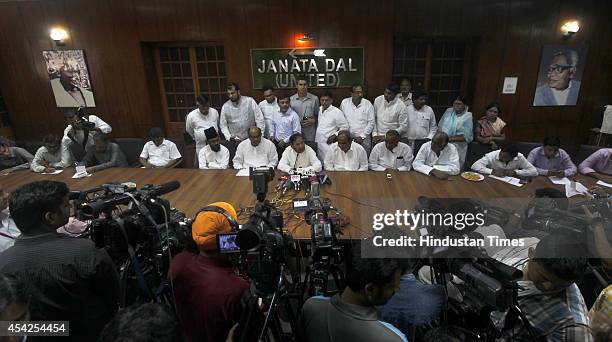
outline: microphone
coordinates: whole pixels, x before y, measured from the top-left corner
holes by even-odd
[[[284,175],[279,178],[279,181],[275,188],[276,188],[277,191],[281,189],[284,185],[288,177]]]
[[[284,195],[289,188],[294,185],[292,181],[289,179],[287,179],[283,184],[282,189],[281,196]]]
[[[152,187],[150,191],[149,189],[148,196],[151,197],[156,197],[173,191],[179,188],[180,186],[180,182],[176,180],[168,182]]]

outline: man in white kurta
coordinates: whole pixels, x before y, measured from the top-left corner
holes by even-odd
[[[337,135],[340,130],[349,130],[349,125],[342,111],[336,107],[332,105],[333,99],[330,92],[327,92],[321,96],[321,107],[319,111],[318,126],[316,131],[315,140],[317,144],[317,153],[321,161],[324,161],[326,154],[329,150],[331,144],[337,141]]]
[[[189,113],[186,118],[186,132],[195,140],[196,146],[196,156],[198,156],[200,151],[207,143],[205,132],[206,129],[213,127],[218,133],[219,129],[218,127],[219,115],[218,110],[210,107],[208,97],[204,95],[199,95],[196,100],[198,108],[197,108]]]
[[[441,179],[446,179],[451,175],[457,175],[460,171],[459,156],[456,147],[452,144],[447,143],[449,139],[445,132],[439,132],[434,135],[432,140],[427,142],[422,145],[415,158],[413,163],[413,167],[415,171]]]
[[[229,151],[225,146],[221,145],[219,136],[215,129],[211,127],[205,131],[207,138],[208,144],[200,151],[198,159],[200,169],[228,169],[230,155]]]
[[[325,159],[324,166],[326,171],[368,171],[368,162],[366,150],[362,146],[351,139],[351,135],[349,131],[342,131],[338,133],[338,141],[330,146],[330,150]]]
[[[83,153],[94,147],[94,135],[98,133],[103,133],[107,134],[112,131],[112,127],[96,115],[84,115],[82,116],[74,110],[67,110],[64,114],[67,123],[62,140],[62,162],[70,160],[76,160],[75,156],[72,155],[71,145],[77,145],[82,151]],[[84,123],[93,123],[93,128],[89,129],[85,127]]]
[[[234,83],[229,83],[227,87],[227,92],[229,100],[224,103],[221,110],[220,119],[220,128],[226,140],[238,142],[245,140],[248,136],[248,131],[250,127],[255,126],[259,127],[262,132],[265,130],[265,120],[261,110],[253,98],[240,94],[240,89],[238,85]]]
[[[371,142],[371,134],[374,128],[375,122],[374,108],[370,101],[366,99],[363,99],[363,89],[361,85],[352,86],[351,97],[343,99],[340,108],[344,114],[349,125],[349,130],[355,142],[362,145],[366,150],[369,153],[372,147]]]
[[[408,106],[407,107],[407,117],[408,123],[407,127],[408,129],[406,133],[403,137],[407,139],[413,149],[415,140],[432,139],[437,130],[436,118],[433,110],[430,106],[426,105],[427,99],[427,92],[420,90],[416,90],[413,95],[414,103]]]
[[[278,170],[288,173],[293,170],[297,170],[299,168],[309,171],[320,172],[322,169],[322,165],[315,152],[312,148],[305,144],[302,134],[293,134],[290,139],[291,146],[285,149],[279,162],[278,166]]]
[[[264,137],[269,139],[273,132],[270,131],[273,121],[274,114],[278,112],[279,110],[278,100],[274,93],[273,88],[269,87],[263,91],[264,100],[258,103],[264,117],[265,125]]]
[[[266,167],[276,167],[278,160],[278,154],[275,145],[269,140],[262,137],[261,129],[258,127],[251,127],[248,131],[248,139],[241,142],[238,146],[233,161],[233,167],[236,169],[265,166]]]
[[[399,171],[409,171],[411,167],[413,156],[410,146],[404,143],[400,142],[400,136],[398,132],[394,130],[388,130],[385,136],[385,141],[378,143],[372,150],[369,159],[369,166],[371,170],[376,171],[398,170]]]
[[[534,177],[538,176],[538,171],[522,154],[518,152],[518,148],[512,144],[506,144],[502,149],[490,152],[477,161],[472,166],[472,170],[487,175],[492,175],[500,177],[508,176],[513,177]]]
[[[399,99],[395,97],[399,91],[399,87],[395,84],[389,84],[385,90],[383,95],[378,96],[374,101],[375,117],[375,124],[373,132],[373,143],[375,144],[384,140],[386,132],[390,130],[395,130],[402,136],[407,132],[408,128],[407,112],[405,104]]]

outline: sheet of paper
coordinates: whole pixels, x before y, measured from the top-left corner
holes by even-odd
[[[575,183],[566,184],[565,186],[566,196],[568,198],[578,195],[583,195],[588,194],[588,190],[584,185],[579,182],[575,182]]]
[[[53,172],[47,173],[43,172],[42,174],[51,175],[59,174],[59,173],[63,172],[63,169],[58,169]]]
[[[244,168],[239,170],[236,175],[238,177],[247,177],[249,176],[249,172],[250,170],[248,168]]]
[[[549,177],[550,181],[554,184],[561,185],[569,184],[572,182],[566,177],[561,178],[553,177]]]
[[[92,175],[93,174],[89,174],[85,172],[85,173],[82,172],[78,172],[76,173],[71,177],[74,179],[88,177]]]
[[[492,175],[489,175],[489,177],[495,179],[505,182],[514,186],[521,187],[524,185],[520,183],[520,179],[513,177],[506,176],[504,177],[500,177]]]
[[[596,185],[600,185],[612,188],[612,184],[604,182],[600,180],[596,183]]]

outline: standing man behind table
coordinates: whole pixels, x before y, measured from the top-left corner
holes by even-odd
[[[330,149],[330,145],[337,141],[337,135],[340,130],[349,130],[349,125],[345,117],[341,110],[332,105],[333,99],[331,92],[327,91],[321,97],[321,104],[315,141],[317,142],[318,156],[321,161],[325,160],[326,155]]]
[[[247,139],[249,127],[256,125],[262,132],[265,130],[265,121],[261,110],[253,98],[241,94],[239,86],[235,83],[228,83],[227,88],[227,93],[229,100],[224,103],[221,110],[220,119],[220,128],[226,140],[233,142],[237,144],[246,139]]]
[[[413,103],[407,107],[407,111],[408,129],[404,137],[413,149],[415,149],[416,145],[420,145],[427,140],[431,140],[434,135],[437,131],[436,117],[432,108],[426,104],[428,98],[427,93],[423,90],[416,90],[413,94]]]
[[[412,88],[410,79],[404,78],[400,81],[400,93],[397,94],[397,98],[402,101],[405,105],[407,107],[408,107],[413,104],[413,101],[415,97],[411,91]]]
[[[385,89],[384,94],[377,97],[374,102],[375,116],[375,124],[373,132],[373,144],[375,145],[385,139],[386,132],[390,130],[396,130],[402,137],[408,130],[407,110],[405,104],[396,97],[399,92],[399,86],[396,84],[389,84]]]
[[[349,126],[349,130],[354,142],[363,146],[368,154],[370,153],[372,147],[371,134],[375,124],[374,108],[370,101],[363,98],[363,89],[362,85],[353,85],[351,89],[351,97],[343,99],[340,108],[344,114]]]
[[[104,121],[95,115],[85,115],[83,107],[77,110],[71,109],[64,112],[64,116],[67,123],[62,140],[62,160],[68,160],[81,161],[84,156],[94,145],[94,135],[98,133],[108,134],[112,131],[112,127]]]
[[[308,81],[306,76],[298,76],[297,81],[297,93],[291,96],[291,106],[297,113],[302,121],[301,123],[302,131],[305,141],[309,141],[314,142],[317,122],[317,118],[319,114],[319,101],[318,97],[308,92]]]
[[[315,172],[320,172],[322,169],[322,165],[313,149],[304,143],[303,135],[298,133],[291,136],[290,140],[291,146],[290,148],[286,148],[279,163],[278,168],[281,171],[288,173],[292,170],[296,170],[301,167],[305,170],[311,170]]]
[[[218,132],[219,113],[215,108],[211,108],[208,96],[202,94],[196,98],[197,108],[189,113],[186,118],[186,132],[195,140],[196,146],[196,162],[200,151],[207,143],[207,139],[204,131],[212,126]]]
[[[279,99],[279,110],[273,114],[273,119],[270,130],[270,139],[276,144],[280,155],[285,148],[289,143],[290,136],[296,133],[301,133],[300,119],[296,112],[290,107],[290,97],[281,95]]]
[[[267,86],[263,88],[264,92],[263,93],[264,99],[258,104],[263,114],[265,122],[265,130],[263,134],[265,138],[269,138],[273,132],[270,131],[273,123],[273,115],[279,111],[279,107],[278,100],[275,94],[273,87]]]

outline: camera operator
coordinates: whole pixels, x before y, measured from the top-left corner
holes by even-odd
[[[305,342],[350,341],[354,342],[365,341],[407,341],[405,335],[392,325],[378,320],[378,312],[377,307],[385,304],[399,288],[401,276],[405,268],[402,262],[395,259],[370,259],[362,258],[358,245],[354,251],[352,262],[347,274],[347,286],[342,293],[331,298],[317,296],[309,298],[304,304],[300,318],[300,333]]]
[[[136,341],[175,342],[179,342],[183,341],[179,323],[175,315],[168,307],[158,303],[148,303],[140,305],[136,304],[125,309],[120,310],[114,318],[106,325],[97,342],[131,342]]]
[[[96,339],[103,326],[115,314],[119,297],[119,280],[115,266],[107,253],[104,249],[97,249],[92,241],[87,239],[72,238],[56,232],[57,228],[67,224],[70,210],[68,196],[69,190],[65,183],[50,181],[37,181],[23,186],[11,193],[9,201],[10,214],[21,232],[14,245],[0,255],[0,272],[15,275],[26,281],[32,295],[31,312],[32,320],[70,321],[70,339],[76,341],[88,341]],[[34,340],[34,336],[27,339]]]
[[[236,220],[237,216],[235,209],[231,204],[223,202],[214,202],[206,207],[217,207],[226,213],[211,211],[202,211],[198,213],[192,225],[192,236],[199,249],[199,253],[182,252],[175,256],[172,261],[169,273],[169,278],[174,289],[175,303],[185,337],[187,341],[223,341],[234,324],[238,322],[241,316],[241,296],[249,287],[249,283],[235,274],[231,263],[226,259],[225,255],[219,253],[216,241],[216,235],[220,233],[227,233],[232,231],[232,226],[225,214]]]
[[[96,115],[85,115],[82,107],[77,110],[72,109],[65,111],[64,116],[67,123],[62,140],[62,160],[73,160],[80,161],[88,150],[94,147],[94,135],[97,133],[103,133],[107,134],[112,131],[112,127]]]

